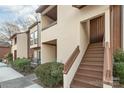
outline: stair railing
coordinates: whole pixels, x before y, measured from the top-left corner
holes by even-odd
[[[67,74],[75,61],[80,52],[79,46],[77,46],[73,52],[72,54],[64,65],[64,74]]]
[[[105,42],[105,38],[103,43],[104,47],[104,61],[103,74],[103,83],[108,85],[112,86],[113,82],[112,73],[112,57],[110,45],[110,42]]]

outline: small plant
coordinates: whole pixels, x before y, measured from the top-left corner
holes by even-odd
[[[63,64],[62,63],[54,62],[49,62],[51,63],[47,63],[39,65],[35,70],[35,72],[37,76],[44,86],[49,87],[56,87],[58,85],[62,85],[63,83]]]
[[[18,58],[13,62],[14,68],[20,72],[29,72],[31,69],[30,65],[30,61],[28,59],[24,58]]]
[[[124,51],[123,51],[119,49],[119,50],[116,51],[114,55],[114,63],[115,61],[113,68],[113,74],[115,77],[119,77],[120,80],[118,81],[122,84],[124,84]]]
[[[8,53],[6,56],[6,59],[9,61],[7,62],[13,66],[13,57],[12,53]]]

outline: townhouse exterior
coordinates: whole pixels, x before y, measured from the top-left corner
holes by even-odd
[[[34,66],[38,64],[40,64],[40,59],[41,61],[40,56],[41,58],[40,54],[40,50],[41,52],[40,47],[40,30],[39,26],[40,22],[36,22],[31,25],[30,26],[27,31],[23,32],[17,33],[11,36],[11,38],[10,38],[12,42],[11,52],[13,55],[13,60],[17,59],[18,58],[27,58],[31,60],[32,61],[32,65],[34,65]]]
[[[15,59],[18,57],[32,58],[35,62],[39,62],[42,64],[48,62],[60,62],[64,64],[63,78],[64,82],[64,86],[65,88],[74,87],[112,87],[113,83],[112,69],[113,63],[113,56],[112,56],[115,51],[120,48],[124,48],[123,29],[123,25],[121,25],[124,19],[122,21],[122,12],[124,7],[117,5],[112,6],[106,5],[91,5],[93,6],[87,5],[41,5],[36,11],[36,13],[39,13],[41,17],[41,21],[40,22],[36,22],[30,26],[28,31],[24,33],[20,33],[16,34],[11,37],[13,43],[12,44],[12,48],[11,50]],[[32,55],[29,50],[29,49],[33,50]],[[30,57],[28,56],[31,55]]]
[[[29,49],[28,45],[29,47],[28,40],[28,35],[29,35],[27,31],[25,32],[23,32],[17,33],[10,37],[12,38],[10,38],[12,42],[11,52],[13,55],[13,60],[14,60],[18,58],[29,58],[29,52],[28,54],[29,50]]]
[[[36,12],[41,14],[41,48],[42,46],[41,59],[42,59],[41,63],[51,62],[55,61],[64,63],[64,75],[63,73],[64,81],[64,87],[68,88],[69,87],[112,87],[113,84],[112,67],[113,56],[112,55],[116,49],[121,48],[121,6],[97,5],[91,5],[93,6],[87,5],[41,5],[36,11]]]

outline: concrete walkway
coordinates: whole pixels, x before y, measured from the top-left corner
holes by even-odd
[[[1,82],[13,79],[23,77],[25,77],[13,69],[9,67],[7,67],[7,65],[3,63],[0,63],[0,82]]]
[[[43,88],[41,86],[33,82],[32,80],[36,78],[35,75],[30,75],[26,77],[25,77],[21,74],[16,71],[10,67],[7,67],[7,65],[3,63],[0,63],[0,84],[2,88]]]
[[[1,62],[0,63],[0,67],[6,67],[7,65]]]

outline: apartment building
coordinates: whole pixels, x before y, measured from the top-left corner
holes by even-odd
[[[121,31],[121,19],[120,21],[121,15],[121,6],[98,5],[91,5],[93,6],[87,5],[41,5],[36,11],[36,12],[41,14],[41,49],[42,47],[41,56],[41,61],[42,63],[51,62],[55,61],[64,63],[64,71],[63,75],[64,79],[64,87],[68,88],[71,87],[112,87],[113,82],[112,69],[112,55],[116,49],[121,48],[121,37],[120,39]],[[118,39],[116,38],[114,37],[118,37]]]
[[[26,31],[27,32],[22,32],[14,34],[11,38],[12,43],[11,52],[13,55],[13,60],[14,60],[18,58],[28,58],[29,57],[29,53],[27,52],[29,52],[28,43],[28,32]]]
[[[33,51],[32,54],[33,54],[32,59],[32,63],[33,61],[34,65],[40,64],[41,62],[41,42],[40,33],[40,29],[39,25],[40,27],[40,22],[36,22],[30,26],[29,29],[29,33],[30,41],[29,39],[30,45],[29,44],[30,49],[34,50]]]

